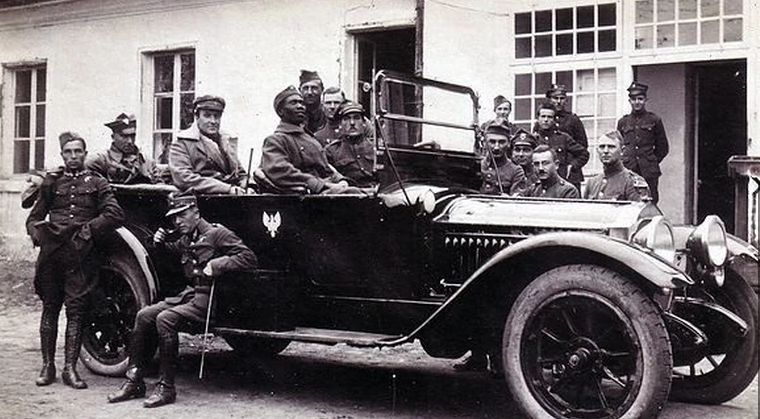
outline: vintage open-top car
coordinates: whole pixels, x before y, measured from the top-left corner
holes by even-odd
[[[758,250],[727,234],[721,220],[711,215],[696,227],[673,227],[652,203],[536,199],[478,194],[481,164],[471,149],[478,134],[477,95],[467,87],[380,71],[371,87],[374,97],[372,119],[376,136],[378,189],[363,195],[262,194],[237,196],[198,196],[203,217],[231,228],[257,254],[261,266],[257,275],[218,278],[211,329],[244,356],[275,355],[293,341],[372,347],[394,346],[419,340],[426,352],[435,357],[456,358],[474,348],[489,354],[493,369],[501,371],[516,402],[529,418],[655,418],[668,397],[684,401],[717,404],[734,398],[752,382],[758,370],[758,298],[750,284],[758,275]],[[165,223],[166,196],[173,186],[114,186],[129,221],[102,246],[106,253],[81,359],[95,373],[117,375],[124,373],[130,332],[137,309],[168,296],[185,285],[177,258],[152,245],[152,233]],[[465,121],[452,121],[451,115],[466,115]]]

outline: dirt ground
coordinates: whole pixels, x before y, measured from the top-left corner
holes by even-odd
[[[108,405],[106,395],[119,387],[121,379],[93,375],[80,364],[79,370],[89,385],[88,390],[74,390],[58,382],[46,387],[36,387],[34,382],[40,366],[38,324],[41,307],[32,290],[33,263],[25,258],[3,256],[0,252],[0,403],[0,419],[53,418],[69,419],[130,418],[322,418],[335,419],[384,418],[521,418],[503,383],[482,374],[452,372],[450,361],[429,358],[417,344],[384,350],[351,348],[341,345],[332,347],[294,343],[278,357],[259,363],[243,360],[236,356],[220,338],[214,341],[214,351],[207,356],[204,380],[198,380],[200,339],[193,336],[182,336],[177,404],[155,409],[144,409],[139,400]],[[729,404],[710,407],[669,403],[660,418],[742,419],[758,417],[758,383],[756,378],[751,387]],[[62,315],[56,360],[60,370],[63,362],[63,336],[64,320]],[[156,377],[149,377],[149,391]]]

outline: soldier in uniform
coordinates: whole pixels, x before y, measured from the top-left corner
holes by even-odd
[[[526,184],[528,188],[539,182],[533,166],[532,159],[533,152],[537,145],[537,140],[532,134],[525,130],[519,128],[511,138],[511,156],[513,162],[521,167],[526,177]]]
[[[509,159],[510,130],[501,124],[494,123],[486,128],[485,135],[485,143],[489,150],[481,162],[482,185],[479,191],[484,194],[498,195],[502,194],[517,195],[521,194],[527,187],[524,170]]]
[[[638,201],[648,198],[648,188],[645,180],[640,176],[624,167],[621,160],[622,152],[622,137],[618,131],[614,130],[604,134],[597,142],[597,152],[603,165],[603,172],[588,180],[583,196],[584,199]]]
[[[510,137],[514,133],[515,127],[508,119],[512,110],[512,103],[502,95],[497,95],[493,100],[495,118],[487,121],[481,124],[481,129],[484,133],[488,127],[494,124],[502,125],[508,129],[510,133]],[[486,144],[478,138],[475,144],[474,150],[477,155],[482,156],[487,155]]]
[[[167,241],[167,231],[160,227],[154,235],[154,243],[165,246],[168,250],[180,254],[185,276],[190,284],[176,296],[167,298],[160,302],[143,308],[137,313],[131,339],[129,362],[130,366],[126,374],[126,380],[118,391],[108,395],[108,401],[114,403],[145,396],[146,386],[144,380],[145,368],[158,346],[160,361],[160,377],[151,396],[142,405],[148,408],[157,407],[172,403],[176,400],[175,379],[176,362],[178,354],[178,332],[198,333],[202,331],[209,307],[210,293],[214,279],[228,273],[254,273],[257,267],[257,260],[254,254],[237,235],[222,225],[209,223],[201,217],[195,196],[191,194],[169,195],[169,210],[165,216],[170,217],[180,236],[176,241]]]
[[[146,159],[135,144],[136,126],[136,120],[133,115],[122,113],[113,121],[103,124],[112,130],[112,142],[109,149],[92,155],[85,163],[87,169],[105,178],[111,183],[126,184],[151,183],[158,181],[156,165],[152,160]]]
[[[539,145],[549,145],[555,152],[559,162],[558,172],[561,177],[569,182],[578,189],[583,178],[581,168],[589,161],[589,153],[586,147],[576,142],[571,136],[557,128],[555,119],[556,111],[553,104],[549,103],[544,103],[537,109],[537,119],[538,129],[535,134],[537,137]]]
[[[328,162],[339,172],[351,180],[357,187],[366,188],[372,187],[378,182],[374,172],[375,148],[372,138],[367,137],[364,109],[361,104],[353,102],[344,102],[337,112],[337,117],[340,121],[340,139],[329,144],[325,148],[325,152]]]
[[[65,384],[76,389],[87,389],[87,384],[79,377],[76,368],[82,341],[83,316],[89,292],[95,287],[97,280],[98,255],[95,244],[99,239],[119,226],[123,221],[124,215],[107,181],[83,168],[87,153],[85,140],[75,133],[65,132],[59,136],[61,153],[65,166],[47,174],[40,186],[39,195],[26,221],[26,228],[35,246],[40,245],[41,249],[38,257],[34,282],[36,292],[42,300],[43,308],[40,326],[40,338],[43,366],[35,384],[42,387],[55,381],[56,368],[54,363],[59,315],[62,307],[66,305],[65,360],[62,379]]]
[[[578,116],[573,112],[566,110],[567,100],[567,90],[565,86],[560,84],[554,84],[546,91],[546,98],[555,106],[556,112],[555,118],[557,129],[570,135],[577,144],[581,145],[584,149],[588,149],[588,140],[584,125]],[[580,167],[573,166],[569,177],[574,186],[580,190],[580,186],[584,178],[582,170],[582,166]]]
[[[286,191],[301,189],[313,194],[360,193],[357,189],[349,186],[347,179],[329,165],[322,147],[316,139],[303,128],[307,116],[303,96],[295,87],[290,86],[276,95],[273,106],[281,120],[274,133],[264,139],[260,168],[261,172],[274,187]]]
[[[534,150],[532,158],[533,163],[539,182],[528,189],[525,196],[531,197],[554,198],[575,199],[580,197],[578,190],[571,184],[567,181],[559,176],[557,172],[559,165],[558,158],[553,148],[546,145],[540,145]]]
[[[668,139],[661,119],[655,114],[646,110],[648,85],[634,81],[628,88],[630,105],[632,109],[631,113],[621,118],[617,124],[617,129],[623,136],[622,157],[624,166],[642,176],[648,184],[652,200],[655,204],[659,201],[658,181],[661,174],[660,163],[667,155],[669,151]]]
[[[236,153],[231,144],[229,135],[220,131],[220,124],[225,105],[224,99],[218,96],[204,95],[195,99],[193,103],[194,113],[196,120],[191,127],[177,134],[177,138],[170,147],[169,167],[174,184],[181,190],[193,189],[196,193],[219,194],[246,194],[247,178],[246,170],[237,158]]]
[[[314,136],[320,143],[324,147],[340,138],[340,117],[336,114],[341,104],[346,101],[344,92],[337,87],[329,87],[323,92],[322,102],[328,121],[328,123],[321,129],[315,132]]]
[[[321,102],[322,98],[322,94],[324,89],[322,80],[316,71],[301,70],[299,81],[299,89],[303,97],[304,104],[306,108],[307,119],[305,121],[305,129],[312,135],[326,126],[328,122],[328,116]]]

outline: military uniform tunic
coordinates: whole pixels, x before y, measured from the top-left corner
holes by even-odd
[[[571,184],[567,181],[557,176],[553,179],[549,179],[546,183],[538,182],[532,185],[526,192],[525,196],[530,197],[552,198],[569,199],[576,199],[580,197],[578,190]]]
[[[494,158],[496,164],[487,157],[483,159],[481,163],[482,185],[480,189],[480,193],[494,195],[504,194],[517,195],[522,194],[527,187],[526,178],[522,167],[515,164],[504,155],[498,158]]]
[[[639,174],[645,178],[655,178],[661,175],[659,164],[669,152],[668,139],[662,121],[656,114],[646,111],[641,112],[634,112],[623,117],[618,121],[617,130],[623,135],[622,154],[622,160],[625,167]]]
[[[328,162],[341,174],[352,180],[356,186],[364,188],[373,186],[378,180],[373,172],[374,168],[375,147],[370,139],[363,136],[356,141],[348,138],[343,138],[328,144],[325,148],[325,152]]]
[[[323,147],[325,147],[331,143],[340,139],[340,124],[331,121],[325,126],[319,130],[314,133],[314,137],[318,140]]]
[[[123,153],[113,146],[107,150],[97,153],[87,159],[85,163],[86,168],[91,171],[96,173],[105,178],[111,183],[122,184],[152,183],[159,180],[156,167],[154,162],[145,158],[142,153],[138,152],[136,166],[134,167],[129,167],[123,164]]]
[[[648,197],[648,190],[646,182],[642,177],[623,167],[621,163],[609,168],[605,167],[605,171],[588,180],[583,196],[584,199],[601,200],[609,200],[640,201],[644,198]]]
[[[323,106],[320,103],[314,110],[306,109],[307,117],[305,128],[312,134],[317,132],[323,128],[328,125],[328,118]]]
[[[558,173],[563,179],[567,180],[571,183],[580,183],[583,179],[582,173],[578,170],[573,170],[574,168],[581,169],[588,161],[590,156],[587,148],[578,143],[568,134],[557,129],[546,131],[539,130],[535,133],[539,145],[547,145],[552,148],[555,152],[559,161]]]
[[[42,300],[69,300],[82,297],[96,285],[98,266],[93,242],[117,227],[123,222],[124,214],[106,180],[86,170],[77,172],[66,171],[61,168],[54,172],[47,174],[40,188],[40,194],[26,221],[26,228],[34,243],[41,246],[35,277],[35,290]]]
[[[557,128],[561,131],[566,133],[572,137],[574,141],[586,149],[588,149],[588,140],[584,125],[578,116],[574,113],[563,110],[558,110],[555,117]],[[584,180],[582,169],[583,166],[579,167],[573,166],[571,170],[571,182],[579,184]]]

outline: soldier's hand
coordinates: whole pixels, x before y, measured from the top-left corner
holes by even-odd
[[[211,266],[210,263],[207,263],[205,267],[203,268],[202,273],[207,276],[210,277],[214,276],[213,275],[213,271]]]
[[[342,181],[338,183],[326,182],[325,187],[321,192],[321,194],[340,194],[349,187],[346,181]]]
[[[255,192],[250,188],[246,188],[238,186],[232,186],[230,189],[229,194],[234,195],[241,195],[252,194]]]
[[[159,243],[163,243],[165,240],[168,233],[167,232],[163,227],[160,227],[154,234],[153,238],[153,242],[157,244]]]

